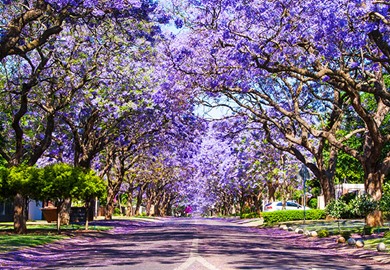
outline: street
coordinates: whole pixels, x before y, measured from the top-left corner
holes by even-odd
[[[178,219],[157,219],[152,222],[137,222],[124,220],[116,221],[102,222],[106,225],[113,225],[117,228],[109,232],[97,233],[92,233],[44,246],[22,250],[0,255],[1,269],[115,269],[172,270],[207,269],[211,270],[246,269],[370,269],[390,269],[390,266],[380,264],[371,260],[364,260],[339,253],[335,250],[301,247],[298,242],[303,240],[296,241],[296,235],[291,233],[291,239],[285,235],[278,235],[278,229],[261,229],[245,227],[233,221],[226,221],[215,219],[196,219],[184,218]]]

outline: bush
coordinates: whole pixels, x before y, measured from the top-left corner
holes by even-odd
[[[252,209],[248,206],[247,205],[243,206],[240,212],[241,216],[243,214],[248,214],[252,213],[251,210]]]
[[[116,216],[120,216],[121,214],[121,212],[119,208],[114,208],[114,212],[113,215]]]
[[[317,233],[317,235],[319,238],[328,237],[329,235],[329,231],[325,229],[321,230]]]
[[[355,192],[351,192],[349,193],[343,194],[339,199],[343,201],[347,204],[348,204],[354,199],[357,197],[357,193]]]
[[[303,220],[304,218],[304,211],[300,210],[280,210],[282,211],[267,212],[263,212],[262,215],[263,219],[264,217],[264,222],[268,224],[272,224],[282,222],[298,220]],[[306,213],[305,219],[308,220],[316,220],[323,219],[326,217],[325,210],[313,209],[305,211]]]
[[[386,238],[390,238],[390,231],[386,231],[384,234],[385,239]]]
[[[385,221],[390,221],[390,212],[388,211],[386,212],[382,212],[383,218]]]
[[[326,214],[336,219],[345,218],[346,214],[348,211],[348,205],[342,200],[340,199],[336,199],[338,200],[333,200],[329,203],[328,204],[325,209]]]
[[[363,231],[363,235],[371,235],[373,234],[374,228],[369,226],[364,226]]]
[[[341,231],[341,236],[345,238],[343,239],[347,239],[346,240],[350,238],[351,236],[351,232],[349,231],[343,231],[342,233]]]
[[[308,203],[308,206],[313,209],[317,209],[317,206],[318,202],[317,198],[311,198]]]
[[[365,194],[364,194],[360,196],[355,198],[356,199],[351,200],[350,205],[351,212],[361,217],[364,217],[373,212],[379,208],[378,202],[374,201],[369,195]]]
[[[258,218],[260,217],[258,213],[254,212],[249,212],[251,213],[243,213],[240,217],[240,218],[245,219],[254,218]]]

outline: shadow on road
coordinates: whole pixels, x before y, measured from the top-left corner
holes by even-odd
[[[196,269],[219,269],[223,270],[236,269],[390,269],[384,265],[373,265],[368,261],[359,260],[344,254],[338,254],[336,250],[330,250],[324,247],[309,246],[303,247],[302,242],[306,239],[274,229],[264,229],[248,228],[221,221],[178,219],[167,220],[159,222],[144,222],[124,220],[116,221],[100,221],[95,224],[115,227],[115,229],[107,232],[85,234],[81,236],[39,247],[31,248],[0,255],[0,269],[7,269],[144,269],[157,269],[161,270],[178,268],[183,269],[195,269],[196,264],[183,267],[191,256],[198,258],[195,263],[203,262],[203,268]]]

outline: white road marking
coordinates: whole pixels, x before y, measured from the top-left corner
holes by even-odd
[[[174,269],[177,270],[185,270],[190,268],[191,266],[192,265],[197,262],[201,264],[205,267],[210,270],[218,270],[218,268],[213,265],[201,256],[199,255],[198,250],[199,240],[198,238],[194,238],[192,241],[191,251],[190,252],[190,256],[183,264],[176,268]]]

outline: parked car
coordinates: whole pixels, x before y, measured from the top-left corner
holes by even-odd
[[[275,201],[277,202],[272,202],[265,205],[265,207],[264,211],[270,211],[283,210],[282,203],[281,201]],[[303,210],[304,208],[303,206],[295,202],[291,201],[287,201],[286,204],[286,210]],[[310,210],[310,208],[306,206],[305,208],[306,210]]]

